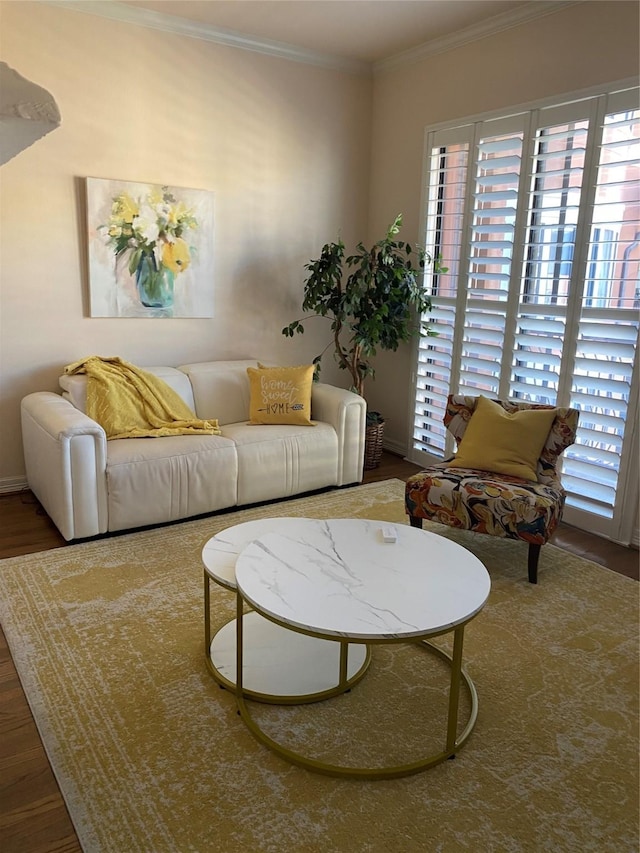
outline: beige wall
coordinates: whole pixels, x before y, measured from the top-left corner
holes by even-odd
[[[319,322],[293,341],[281,337],[280,328],[298,315],[305,263],[339,232],[348,246],[366,234],[374,241],[398,212],[405,213],[404,237],[415,241],[419,230],[423,136],[426,125],[519,104],[638,74],[638,3],[588,2],[370,79],[323,69],[49,6],[4,0],[0,5],[0,59],[54,94],[62,114],[62,126],[0,168],[0,490],[20,482],[23,474],[18,402],[27,392],[55,388],[63,364],[90,354],[119,355],[143,366],[253,355],[288,364],[310,359],[326,341]],[[205,320],[93,319],[89,318],[81,183],[86,176],[153,182],[212,190],[215,194],[215,318]],[[368,402],[388,416],[387,435],[396,449],[407,448],[411,349],[379,356],[377,381],[369,383]],[[348,385],[345,375],[334,371],[328,358],[324,376]]]
[[[371,79],[323,69],[27,1],[0,4],[0,58],[24,76],[51,91],[62,113],[62,126],[0,168],[0,489],[20,480],[24,471],[20,438],[19,401],[27,392],[57,389],[57,377],[65,364],[91,354],[118,355],[139,364],[178,364],[191,361],[253,356],[288,364],[310,359],[326,344],[328,327],[317,326],[291,342],[280,334],[281,327],[299,315],[305,263],[341,229],[346,240],[357,240],[365,229],[368,200]],[[199,320],[93,319],[89,318],[82,191],[85,176],[152,182],[211,190],[215,193],[215,318]]]
[[[376,240],[397,212],[404,212],[404,238],[419,240],[423,146],[426,126],[519,105],[561,94],[637,76],[639,56],[639,3],[610,1],[578,3],[563,10],[459,48],[376,76],[374,84],[372,170],[369,232]],[[412,348],[409,344],[396,353],[379,356],[376,362],[376,379],[367,392],[370,406],[389,416],[384,434],[396,450],[407,451],[411,433],[410,417]]]

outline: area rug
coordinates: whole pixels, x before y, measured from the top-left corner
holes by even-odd
[[[447,853],[457,851],[609,851],[619,853],[638,850],[638,584],[550,545],[542,549],[538,586],[526,582],[526,545],[425,524],[475,552],[489,570],[493,588],[487,605],[466,629],[464,663],[480,695],[476,730],[456,757],[417,775],[386,781],[337,780],[291,765],[256,741],[237,714],[234,696],[214,683],[204,661],[201,547],[210,536],[234,523],[268,516],[357,517],[405,524],[402,482],[391,480],[0,561],[0,618],[31,707],[84,850],[88,853],[242,853],[259,850],[268,853]],[[344,762],[427,754],[443,735],[437,696],[442,675],[429,656],[409,645],[374,647],[370,671],[349,694],[311,705],[288,707],[251,704],[265,726],[298,746],[339,754]],[[234,595],[218,586],[212,590],[214,630],[234,616]]]

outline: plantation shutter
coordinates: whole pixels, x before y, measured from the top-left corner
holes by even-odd
[[[634,432],[637,410],[638,271],[640,254],[640,115],[637,88],[525,112],[503,119],[488,119],[428,133],[425,184],[426,246],[449,270],[428,278],[434,309],[425,319],[438,336],[420,338],[416,363],[412,459],[420,464],[448,457],[455,449],[441,422],[448,393],[480,394],[557,405],[570,405],[582,411],[577,441],[563,456],[563,483],[568,493],[565,520],[622,541],[630,539],[632,511],[637,502],[637,479],[631,476],[635,460]]]

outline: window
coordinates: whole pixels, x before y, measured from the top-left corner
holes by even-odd
[[[640,245],[640,117],[637,88],[580,98],[574,101],[428,131],[425,170],[425,246],[441,259],[448,272],[426,275],[434,310],[424,318],[438,335],[419,339],[415,374],[414,423],[411,458],[418,463],[445,458],[453,452],[453,444],[441,423],[448,393],[480,394],[578,408],[581,412],[577,441],[563,456],[563,482],[568,493],[566,520],[621,541],[630,541],[631,515],[637,505],[634,436],[638,402],[637,348]]]

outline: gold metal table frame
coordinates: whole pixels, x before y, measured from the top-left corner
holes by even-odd
[[[462,666],[464,627],[476,614],[456,626],[424,635],[432,638],[454,632],[452,655],[425,639],[370,639],[357,641],[352,638],[341,640],[332,639],[340,644],[340,669],[338,685],[331,695],[347,692],[355,682],[346,679],[348,646],[355,642],[364,643],[368,646],[389,643],[416,644],[445,661],[450,667],[450,679],[446,738],[444,747],[441,751],[401,765],[374,767],[357,767],[338,765],[311,758],[281,745],[263,731],[251,714],[246,700],[254,698],[243,686],[243,664],[244,646],[243,625],[245,613],[245,602],[239,587],[236,591],[236,683],[234,687],[239,712],[245,724],[258,741],[291,763],[328,776],[374,780],[393,779],[418,773],[455,756],[467,741],[476,723],[478,710],[478,699],[475,686]],[[463,682],[468,692],[470,700],[470,714],[463,731],[457,736],[460,689]],[[267,618],[291,631],[327,639],[324,635],[305,631],[280,622],[272,617],[262,614]],[[273,696],[262,701],[274,701]],[[365,674],[362,670],[357,681]]]

